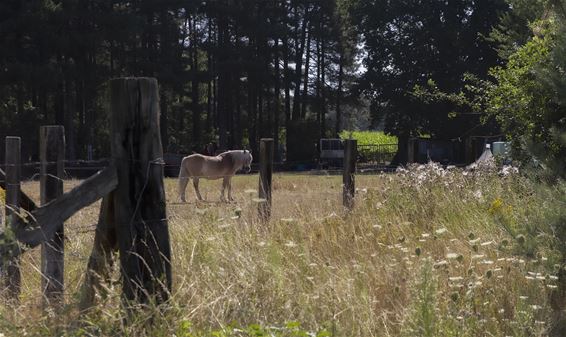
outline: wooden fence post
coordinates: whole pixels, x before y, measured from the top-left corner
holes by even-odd
[[[466,165],[468,165],[474,162],[475,158],[473,148],[473,137],[469,136],[465,138],[464,143],[464,150],[465,156],[464,161]]]
[[[102,199],[97,227],[95,233],[93,246],[87,267],[85,278],[81,292],[81,297],[79,306],[80,310],[86,310],[95,304],[95,294],[97,291],[104,294],[106,288],[101,285],[106,285],[110,284],[113,261],[113,255],[118,249],[116,238],[116,233],[114,223],[114,213],[113,192]]]
[[[259,215],[262,221],[268,221],[271,215],[272,195],[272,175],[273,167],[274,145],[274,140],[271,138],[265,138],[260,140],[260,159],[259,192],[259,199],[265,199],[265,202],[261,202],[258,207]]]
[[[343,204],[348,210],[352,209],[354,205],[355,185],[355,177],[357,154],[357,140],[352,139],[344,140],[344,157],[343,180]]]
[[[64,159],[65,145],[64,126],[42,126],[40,129],[40,159],[41,163],[40,174],[40,193],[41,205],[45,205],[63,194]],[[44,298],[44,306],[59,305],[63,304],[64,274],[64,230],[62,222],[52,239],[42,244],[41,255],[42,286]]]
[[[5,201],[6,226],[15,232],[19,218],[18,214],[20,210],[20,192],[21,170],[21,141],[20,137],[6,137],[6,142],[5,146],[6,152],[5,160],[6,168],[6,197]],[[9,298],[17,301],[20,293],[21,279],[19,264],[20,259],[18,253],[14,259],[8,261],[5,279]]]
[[[123,297],[126,302],[133,301],[144,303],[152,301],[156,303],[165,302],[169,297],[172,283],[170,257],[171,257],[165,194],[163,182],[164,164],[159,122],[160,112],[157,80],[153,78],[118,78],[110,81],[111,136],[112,158],[118,177],[118,185],[112,194],[114,206],[114,222],[120,255],[123,284]]]
[[[408,140],[407,151],[407,164],[409,164],[417,162],[417,158],[416,149],[417,140],[415,138],[411,138]]]

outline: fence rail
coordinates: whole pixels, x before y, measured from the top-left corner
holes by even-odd
[[[102,161],[93,161],[91,166],[85,165],[89,162],[84,162],[82,166],[72,166],[74,162],[65,162],[63,179],[73,179],[84,180],[109,166],[109,161],[104,160]],[[298,165],[303,163],[273,163],[273,171],[279,173],[293,173],[317,175],[323,175],[334,174],[338,175],[342,174],[342,165],[338,165],[333,168],[320,169],[314,164],[310,165],[310,168],[304,169],[296,169],[297,164]],[[394,170],[394,168],[389,166],[389,161],[377,160],[368,160],[364,157],[357,156],[359,165],[357,171],[359,173],[381,172]],[[25,163],[18,165],[21,169],[21,182],[39,181],[40,175],[40,162],[34,162],[32,163]],[[165,177],[178,177],[180,166],[179,164],[167,164],[163,164]],[[237,174],[258,174],[260,167],[259,163],[253,163],[250,172],[245,173],[239,172]],[[0,164],[0,170],[6,171],[6,164]],[[387,154],[377,154],[383,158],[387,158]],[[391,159],[395,153],[390,155]]]
[[[63,193],[63,179],[67,178],[65,172],[64,147],[64,128],[60,126],[41,126],[40,131],[40,160],[39,167],[41,206],[37,206],[20,188],[20,169],[29,168],[35,177],[38,168],[35,163],[22,164],[19,144],[10,144],[11,138],[7,138],[6,174],[0,169],[0,188],[7,190],[7,208],[10,221],[6,223],[13,230],[0,232],[0,269],[5,270],[6,266],[18,268],[20,254],[43,243],[41,268],[44,308],[62,309],[64,289],[64,246],[63,223],[76,212],[102,198],[101,215],[96,228],[95,241],[87,269],[86,293],[93,294],[96,283],[88,283],[89,275],[101,274],[111,261],[98,259],[101,255],[111,258],[113,251],[120,251],[123,299],[130,301],[159,303],[168,299],[171,288],[170,250],[163,181],[163,156],[158,124],[159,116],[158,91],[157,81],[152,78],[121,78],[110,81],[111,124],[114,135],[111,145],[113,157],[109,166],[91,176],[67,193]],[[17,301],[19,285],[11,280],[3,277],[2,289],[7,284],[11,290],[13,299]],[[84,309],[92,305],[93,295],[82,302]],[[104,163],[87,163],[90,169],[95,164],[97,172]],[[10,198],[18,193],[21,198]]]

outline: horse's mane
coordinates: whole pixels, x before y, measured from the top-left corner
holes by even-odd
[[[244,160],[245,162],[247,156],[245,155],[249,155],[251,158],[251,154],[249,151],[245,150],[229,150],[231,151],[226,151],[217,155],[220,157],[230,156],[232,159],[237,161],[242,164],[244,164]]]

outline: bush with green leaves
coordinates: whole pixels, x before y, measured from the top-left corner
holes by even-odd
[[[495,84],[488,93],[489,112],[496,117],[512,143],[514,156],[524,162],[528,162],[533,158],[554,173],[563,176],[566,153],[566,99],[563,94],[566,87],[566,78],[564,71],[566,64],[564,53],[566,49],[566,40],[564,28],[559,27],[557,22],[538,22],[539,34],[533,38],[511,55],[506,65],[492,69],[491,73],[495,80]]]
[[[358,141],[358,145],[374,145],[397,144],[398,142],[397,136],[388,135],[381,131],[351,131],[345,130],[340,133],[340,139],[355,139]]]
[[[395,136],[389,135],[381,131],[350,131],[344,130],[339,135],[341,139],[355,139],[357,140],[359,155],[366,160],[372,161],[372,159],[381,158],[386,161],[391,161],[396,150],[396,147],[384,147],[383,145],[398,145],[398,138]]]

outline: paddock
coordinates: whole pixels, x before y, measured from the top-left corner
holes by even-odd
[[[267,222],[258,219],[257,174],[234,176],[234,203],[218,203],[218,181],[203,181],[202,193],[209,201],[197,202],[193,193],[188,194],[188,203],[176,203],[176,179],[165,178],[165,186],[172,253],[173,286],[170,312],[164,318],[169,327],[155,325],[159,331],[174,331],[181,322],[189,322],[199,329],[222,329],[220,322],[235,322],[241,327],[268,322],[280,327],[289,322],[300,322],[306,331],[335,330],[334,336],[346,331],[352,336],[368,336],[387,328],[393,334],[402,322],[405,308],[418,300],[418,288],[428,264],[437,281],[439,305],[457,305],[472,310],[474,301],[486,303],[474,309],[487,320],[482,324],[493,324],[512,331],[513,322],[497,310],[523,310],[524,306],[541,308],[531,312],[533,319],[543,320],[549,308],[544,289],[556,282],[551,278],[537,279],[541,262],[524,260],[515,256],[513,249],[500,246],[512,240],[490,212],[508,212],[491,204],[502,195],[505,204],[514,209],[518,218],[530,216],[537,207],[538,195],[525,196],[518,187],[519,177],[473,176],[458,170],[443,172],[436,168],[399,173],[356,176],[356,203],[350,213],[342,205],[342,177],[274,173],[272,187],[273,206],[271,219]],[[98,202],[79,211],[66,222],[65,273],[65,303],[70,316],[48,325],[65,326],[75,319],[88,328],[111,331],[121,318],[119,268],[114,267],[107,295],[98,299],[94,315],[85,317],[75,310],[91,249],[100,206]],[[35,327],[47,323],[42,313],[39,265],[39,248],[22,255],[22,282],[21,305],[17,308],[3,307],[2,315],[25,327],[36,317]],[[25,181],[22,190],[34,199],[38,198],[38,181]],[[78,185],[80,180],[64,181],[65,191]],[[454,293],[458,293],[463,302],[453,302]],[[459,322],[456,311],[449,319]],[[318,325],[320,321],[330,322],[324,326]]]
[[[251,330],[266,324],[265,329],[297,331],[297,321],[312,335],[357,336],[397,335],[406,326],[424,324],[420,310],[443,310],[439,323],[449,328],[467,328],[469,336],[497,328],[511,335],[518,324],[532,324],[521,315],[527,311],[530,320],[543,321],[550,311],[546,289],[557,289],[557,275],[545,273],[545,264],[557,262],[554,257],[543,252],[529,260],[518,258],[516,251],[530,249],[525,238],[515,240],[512,226],[520,221],[540,219],[541,203],[556,191],[537,190],[528,179],[514,173],[502,178],[493,170],[469,172],[456,168],[445,169],[433,163],[390,173],[356,174],[356,140],[346,140],[343,175],[313,175],[273,173],[273,139],[261,139],[259,174],[237,175],[232,183],[235,202],[219,202],[219,181],[202,181],[201,192],[206,201],[197,201],[193,190],[188,191],[186,204],[177,202],[177,179],[163,179],[163,156],[157,127],[141,128],[140,121],[156,124],[158,115],[155,80],[121,79],[115,85],[128,84],[137,99],[151,98],[152,104],[138,104],[117,94],[112,101],[115,125],[110,166],[86,180],[64,180],[61,141],[50,150],[42,144],[41,181],[23,180],[20,200],[14,192],[19,186],[17,138],[12,139],[2,187],[7,187],[6,208],[13,211],[20,205],[26,215],[11,213],[9,227],[23,246],[15,245],[10,230],[1,234],[3,255],[9,268],[16,266],[22,282],[2,293],[7,305],[0,307],[0,328],[7,325],[10,331],[31,331],[29,335],[56,335],[58,330],[79,329],[97,335],[115,335],[117,330],[128,335],[202,335],[203,331],[225,336],[226,322]],[[58,248],[60,272],[44,272],[45,254],[35,247],[51,238],[64,221],[65,233]],[[49,301],[43,284],[54,275],[58,276],[57,301]],[[52,203],[45,199],[46,180],[58,183],[51,190],[59,195]],[[148,97],[137,95],[136,86],[154,84]],[[121,263],[111,263],[118,239]],[[477,319],[476,324],[463,325],[464,319]],[[541,225],[536,230],[550,233],[552,229]],[[129,304],[142,298],[134,307]]]

